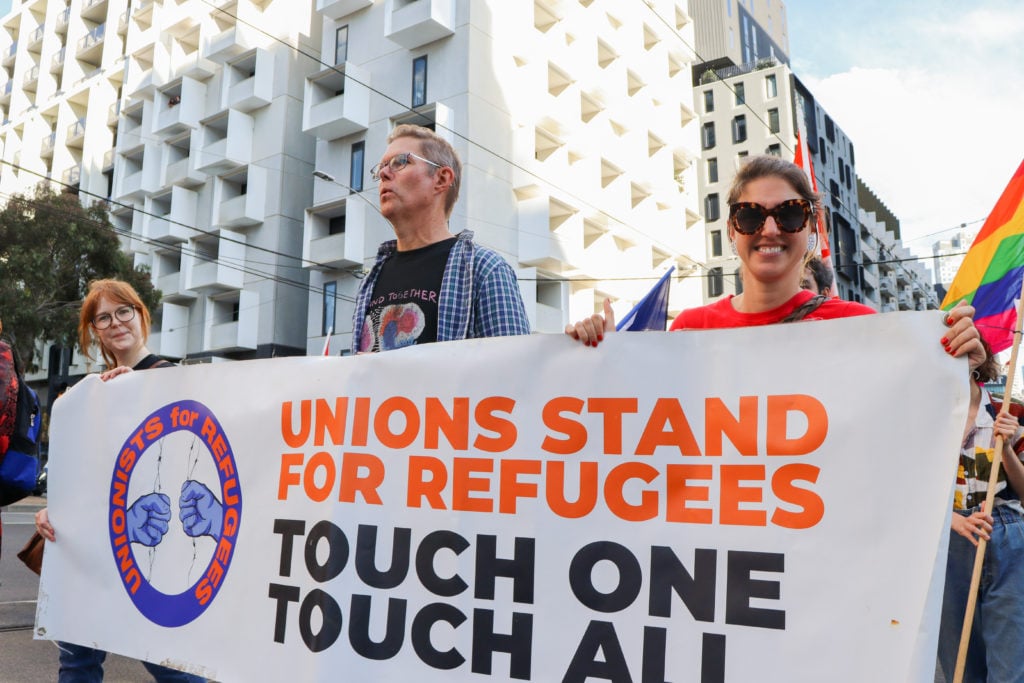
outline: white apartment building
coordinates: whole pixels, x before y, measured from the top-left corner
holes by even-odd
[[[307,275],[300,263],[303,213],[311,198],[312,140],[301,132],[303,78],[311,66],[297,51],[308,51],[313,14],[310,3],[234,0],[213,5],[199,0],[73,0],[69,3],[17,1],[2,23],[3,108],[1,192],[25,191],[46,178],[79,191],[83,202],[110,199],[113,222],[137,264],[148,265],[164,301],[155,315],[150,347],[169,358],[260,357],[304,352]]]
[[[765,60],[749,67],[728,67],[723,78],[708,75],[693,87],[700,116],[702,156],[698,180],[707,237],[707,262],[710,272],[703,294],[705,301],[713,301],[723,296],[741,292],[740,261],[728,248],[728,192],[734,176],[744,158],[751,155],[770,154],[791,158],[795,149],[796,131],[790,70],[785,65]]]
[[[454,144],[465,164],[461,196],[451,219],[452,230],[473,229],[477,241],[500,252],[517,270],[533,329],[550,333],[598,308],[607,295],[622,314],[672,265],[678,267],[669,310],[699,304],[704,261],[704,233],[695,195],[698,130],[692,99],[693,24],[682,0],[650,0],[627,7],[613,0],[144,0],[15,0],[0,29],[0,193],[11,194],[48,181],[78,189],[84,202],[108,199],[124,245],[150,272],[165,298],[155,315],[151,349],[171,358],[220,359],[321,352],[327,330],[333,328],[332,351],[349,345],[352,300],[380,242],[392,234],[380,214],[368,170],[381,157],[390,128],[405,121],[431,125]]]
[[[786,65],[764,57],[753,64],[712,66],[709,62],[697,67],[699,74],[693,90],[700,116],[702,157],[698,179],[707,239],[709,276],[704,293],[706,302],[742,291],[738,259],[728,250],[728,191],[740,163],[748,155],[771,154],[792,160],[795,152],[798,122],[801,118],[824,210],[823,219],[830,238],[830,247],[840,298],[862,302],[879,310],[917,310],[937,306],[925,268],[900,245],[898,220],[856,176],[852,143]]]
[[[696,46],[700,61],[731,63],[736,65],[753,63],[760,59],[771,58],[785,63],[789,62],[789,40],[787,12],[784,0],[690,0],[690,10],[695,22],[695,32]]]
[[[932,251],[935,258],[932,262],[935,266],[935,283],[942,286],[944,290],[948,289],[961,265],[967,252],[977,235],[977,231],[968,231],[965,224],[951,235],[941,240],[934,242],[932,246]]]
[[[863,301],[882,312],[937,309],[940,301],[932,284],[929,270],[925,264],[902,245],[899,220],[858,176],[856,180],[859,205],[860,242],[862,262],[860,276],[864,292],[874,292],[874,297]]]
[[[383,153],[388,132],[399,122],[428,124],[453,144],[465,164],[461,194],[450,221],[453,232],[472,228],[478,241],[498,251],[516,268],[532,328],[542,332],[559,332],[567,322],[599,311],[603,297],[611,297],[620,315],[649,290],[663,271],[674,264],[678,276],[701,275],[703,232],[696,205],[697,122],[691,99],[690,64],[693,26],[683,3],[672,0],[641,2],[536,0],[532,2],[445,0],[317,0],[322,20],[321,66],[306,76],[303,130],[316,137],[314,200],[306,213],[303,254],[315,294],[309,298],[308,352],[318,352],[329,329],[342,332],[342,345],[348,345],[352,304],[361,273],[391,229],[377,212],[376,188],[366,171]],[[670,311],[699,303],[699,277],[678,277],[673,284]]]

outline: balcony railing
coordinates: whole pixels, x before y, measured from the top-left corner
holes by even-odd
[[[67,132],[67,136],[69,140],[83,136],[85,133],[85,117],[82,117],[68,127]]]
[[[81,165],[79,164],[66,170],[63,175],[63,182],[68,185],[75,185],[79,183],[81,178]]]
[[[56,137],[56,132],[51,132],[47,137],[43,139],[41,147],[41,155],[49,155],[55,147]]]
[[[45,34],[45,28],[43,25],[39,25],[32,33],[30,39],[30,44],[34,44],[42,40],[42,39]]]
[[[105,24],[100,24],[90,31],[87,35],[80,39],[79,44],[79,51],[85,50],[99,43],[103,40],[105,31]]]
[[[13,57],[16,55],[18,45],[18,41],[14,41],[10,46],[4,56],[8,58]]]

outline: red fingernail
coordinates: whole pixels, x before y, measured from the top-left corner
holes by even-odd
[[[953,323],[953,319],[951,315],[947,315],[945,322],[947,326],[951,326]]]
[[[603,341],[603,335],[599,335],[597,339],[598,342]]]
[[[953,352],[950,346],[946,346],[945,349],[948,354],[953,355]]]
[[[942,338],[940,342],[943,346],[948,348],[949,341],[946,337]]]

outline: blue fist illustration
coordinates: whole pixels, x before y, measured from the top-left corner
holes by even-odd
[[[127,526],[129,541],[135,543],[140,543],[149,547],[153,547],[159,544],[168,530],[168,523],[171,518],[170,500],[166,495],[158,493],[150,493],[140,497],[131,505],[127,512]]]
[[[192,537],[207,535],[219,540],[221,534],[224,514],[223,506],[209,489],[203,483],[193,480],[188,480],[183,485],[179,502],[179,516],[186,534]]]

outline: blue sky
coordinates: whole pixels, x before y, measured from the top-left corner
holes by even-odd
[[[11,0],[0,0],[0,16],[6,15],[10,10],[11,4]]]
[[[905,242],[919,252],[930,251],[930,244],[963,222],[977,230],[1024,157],[1024,40],[1024,3],[1017,0],[978,0],[970,2],[943,0],[862,0],[857,2],[829,0],[786,0],[792,62],[794,70],[855,144],[857,172],[901,220]]]

